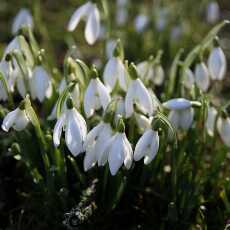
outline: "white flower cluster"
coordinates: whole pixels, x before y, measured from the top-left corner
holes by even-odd
[[[168,119],[176,130],[188,130],[193,124],[196,106],[202,106],[199,102],[183,98],[177,98],[171,99],[161,104],[150,87],[153,85],[161,88],[165,81],[165,72],[159,61],[151,58],[136,65],[124,61],[120,40],[113,47],[113,55],[109,55],[109,59],[104,68],[101,79],[96,69],[92,67],[88,74],[84,75],[85,79],[78,79],[74,71],[74,64],[70,69],[65,79],[61,81],[58,91],[59,95],[66,95],[60,109],[59,100],[55,105],[51,114],[49,120],[57,119],[53,132],[53,142],[56,147],[60,146],[62,133],[65,132],[65,144],[74,157],[85,151],[84,162],[85,172],[95,165],[103,166],[108,162],[111,174],[115,175],[124,163],[125,169],[130,169],[134,161],[138,161],[144,158],[144,164],[149,164],[155,157],[158,151],[160,143],[159,127],[157,125],[157,115],[160,110],[169,111]],[[11,93],[16,89],[23,98],[29,93],[32,99],[37,99],[41,102],[53,95],[52,79],[43,65],[44,54],[40,50],[36,57],[22,35],[17,35],[5,50],[0,66],[1,71]],[[226,60],[223,52],[217,44],[212,50],[208,59],[208,69],[203,61],[196,64],[194,75],[190,69],[186,69],[184,79],[184,87],[191,88],[194,83],[204,92],[208,90],[211,80],[222,80],[226,71]],[[68,25],[68,30],[73,31],[81,19],[86,19],[85,38],[89,44],[93,44],[99,36],[100,28],[100,16],[96,4],[88,2],[75,11]],[[209,135],[213,137],[216,127],[224,143],[230,147],[230,118],[225,115],[221,116],[215,108],[210,106],[208,112],[206,127]],[[30,120],[23,103],[18,108],[7,114],[2,123],[2,130],[7,131],[12,127],[18,131],[24,130]],[[25,25],[33,28],[33,21],[28,11],[23,10],[16,18],[13,25],[13,33],[25,29]],[[1,81],[0,90],[0,99],[4,101],[8,99],[8,95]],[[138,140],[134,142],[132,130],[134,126],[138,126]],[[97,124],[91,122],[94,117],[100,118]],[[74,60],[69,57],[67,64]],[[60,113],[56,113],[59,107]],[[88,127],[93,128],[88,131]]]

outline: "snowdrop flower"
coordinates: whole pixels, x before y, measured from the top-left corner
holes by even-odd
[[[184,73],[184,76],[183,83],[186,88],[191,89],[194,83],[194,78],[195,78],[193,73],[191,69],[189,68],[187,68]]]
[[[209,58],[208,59],[208,67],[212,80],[223,80],[224,77],[226,73],[227,64],[225,56],[221,48],[218,46],[219,47],[214,47],[210,54]]]
[[[164,107],[170,110],[171,110],[169,114],[168,118],[174,127],[177,129],[181,128],[181,129],[185,130],[189,129],[192,124],[194,116],[194,110],[192,107],[192,102],[186,99],[182,98],[175,98],[177,99],[172,99],[164,103],[163,104]]]
[[[209,73],[209,72],[204,62],[202,62],[197,64],[196,63],[195,72],[195,81],[199,89],[203,91],[204,92],[206,92],[208,89],[210,84]]]
[[[87,128],[86,123],[84,119],[80,113],[73,107],[73,104],[72,99],[68,98],[67,103],[67,109],[58,119],[56,124],[55,125],[53,133],[53,140],[54,144],[56,147],[60,145],[60,140],[63,129],[65,132],[65,141],[68,148],[71,153],[75,156],[84,151],[83,144],[85,140],[87,133]]]
[[[210,106],[208,108],[208,112],[207,119],[205,124],[207,131],[208,135],[210,136],[214,136],[215,123],[217,114],[218,113],[216,109],[214,107]]]
[[[126,169],[130,169],[133,159],[133,153],[131,145],[126,136],[125,131],[125,127],[123,122],[121,118],[118,123],[118,127],[117,131],[105,144],[105,149],[99,160],[101,162],[105,162],[108,160],[110,171],[112,175],[115,175],[121,166],[122,166],[123,162],[126,168]]]
[[[147,16],[143,14],[138,15],[135,19],[134,23],[135,27],[135,29],[137,32],[141,32],[145,29],[147,25],[149,20]]]
[[[86,3],[77,9],[71,17],[67,27],[68,31],[74,31],[81,19],[85,19],[86,20],[85,37],[86,41],[91,45],[95,43],[95,42],[98,38],[100,34],[100,14],[96,4],[89,2]]]
[[[16,34],[19,30],[20,28],[25,27],[31,27],[32,29],[33,25],[33,19],[31,14],[29,10],[25,8],[22,8],[15,17],[13,21],[12,28],[12,34]]]
[[[230,119],[229,117],[223,118],[225,117],[219,117],[217,121],[217,129],[222,140],[226,146],[230,147]]]
[[[149,92],[148,91],[141,80],[138,77],[136,68],[132,63],[130,66],[130,72],[133,78],[136,78],[132,80],[131,81],[129,85],[125,99],[125,106],[126,116],[127,118],[132,116],[134,112],[134,105],[135,105],[145,114],[149,114],[147,115],[151,116],[153,112],[153,106],[152,99]]]
[[[128,78],[128,74],[126,69],[124,65],[120,56],[116,54],[115,53],[116,47],[114,51],[113,57],[110,58],[105,67],[103,74],[103,79],[106,86],[110,91],[112,91],[118,83],[119,87],[125,91],[127,91],[128,83],[129,79]]]
[[[12,127],[17,131],[21,131],[24,129],[25,129],[29,122],[29,119],[26,113],[25,108],[23,102],[18,108],[12,111],[7,114],[3,121],[2,126],[1,126],[4,131],[8,132],[11,127]]]
[[[74,84],[72,88],[71,88],[69,93],[71,98],[72,98],[74,106],[75,107],[78,109],[80,108],[81,102],[81,95],[79,85],[77,82],[76,84]],[[62,93],[67,86],[65,79],[62,79],[59,85],[58,90],[59,96]],[[49,115],[47,119],[50,120],[55,120],[57,118],[56,115],[57,104],[55,104],[52,110],[50,115]],[[67,110],[66,103],[66,99],[65,102],[63,104],[61,113],[65,112]]]
[[[13,52],[14,51],[22,52],[25,57],[25,60],[27,64],[31,67],[34,65],[34,59],[29,47],[29,46],[25,39],[22,35],[18,35],[20,36],[16,36],[7,46],[4,51],[3,55],[3,59],[5,59],[7,55]],[[15,60],[14,61],[14,66],[18,65],[17,64]]]
[[[38,98],[38,99],[40,102],[44,101],[45,97],[48,98],[50,98],[52,94],[52,86],[51,79],[49,75],[45,69],[40,65],[39,65],[34,68],[31,78],[30,79],[31,96],[33,99]]]
[[[105,149],[105,145],[106,141],[110,139],[112,136],[113,132],[110,123],[103,121],[102,121],[96,126],[87,134],[86,139],[84,144],[84,148],[86,151],[84,161],[84,170],[86,171],[93,167],[96,163],[97,161],[99,166],[103,166],[106,162],[103,162],[102,155]]]
[[[153,130],[154,129],[147,129],[138,141],[135,148],[134,153],[134,160],[137,161],[144,157],[144,164],[146,165],[150,163],[155,157],[158,151],[159,147],[159,137],[158,132]]]
[[[145,61],[141,62],[138,64],[137,65],[137,70],[138,74],[143,81],[149,80],[148,81],[154,77],[154,72],[152,63],[150,62],[151,60],[149,61]]]
[[[153,64],[151,59],[151,57],[149,61],[144,61],[138,64],[137,66],[137,70],[138,74],[142,80],[146,81],[150,81],[154,83],[154,84],[158,86],[162,85],[165,77],[164,71],[161,65],[159,64]]]
[[[214,2],[210,2],[207,7],[206,12],[206,18],[208,23],[213,24],[217,22],[219,20],[220,16],[220,9],[218,3],[213,1]]]
[[[91,117],[94,113],[96,109],[97,110],[102,107],[104,111],[111,100],[111,98],[108,90],[99,79],[100,78],[93,78],[95,79],[91,79],[89,84],[86,90],[84,98],[84,110],[85,112],[87,117]]]

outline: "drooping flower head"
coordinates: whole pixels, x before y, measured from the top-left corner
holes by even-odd
[[[99,75],[98,74],[95,68],[93,68],[92,73],[93,78],[91,79],[89,84],[86,90],[84,98],[84,110],[86,114],[87,117],[91,117],[94,113],[96,109],[97,110],[102,107],[104,111],[111,100],[111,98],[109,92],[109,91],[100,80],[97,75]]]
[[[4,131],[8,132],[11,127],[12,127],[17,131],[21,131],[24,129],[25,129],[29,122],[29,118],[27,114],[26,113],[25,107],[25,103],[26,102],[22,101],[18,108],[12,111],[7,114],[3,121],[2,126],[1,126]]]
[[[60,144],[61,137],[62,131],[65,131],[65,141],[68,148],[71,153],[75,156],[79,154],[84,151],[83,145],[87,134],[87,126],[85,121],[82,115],[74,108],[73,103],[71,98],[68,98],[67,103],[67,109],[58,119],[55,125],[53,133],[53,141],[55,146],[58,147]]]
[[[95,4],[91,2],[88,2],[78,8],[71,17],[67,27],[68,31],[74,31],[81,19],[84,19],[86,21],[85,36],[86,41],[91,45],[95,43],[98,38],[100,34],[100,14],[96,4]]]

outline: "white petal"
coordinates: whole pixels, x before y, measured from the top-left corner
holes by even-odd
[[[18,91],[22,98],[24,98],[26,95],[26,90],[24,82],[24,78],[23,80],[22,76],[19,76],[16,80],[16,84]]]
[[[67,113],[66,124],[65,134],[65,138],[66,144],[70,152],[75,156],[76,156],[81,152],[83,151],[83,139],[82,134],[77,117],[75,115],[73,110],[69,110]]]
[[[134,160],[137,161],[138,161],[145,156],[147,151],[148,151],[148,147],[152,146],[151,145],[152,140],[153,136],[153,131],[150,129],[148,129],[140,138],[137,143],[135,148],[134,155]]]
[[[8,113],[4,119],[1,127],[2,127],[3,130],[7,132],[9,131],[10,127],[12,127],[16,117],[19,109],[17,109],[13,110],[14,111]]]
[[[106,86],[111,92],[112,90],[115,86],[117,79],[118,81],[117,71],[117,67],[118,63],[117,65],[118,59],[113,57],[111,58],[110,58],[105,67],[103,74],[103,79]]]
[[[170,122],[174,127],[176,129],[178,129],[180,126],[180,112],[175,110],[174,110],[170,111],[170,112],[168,116],[168,118]]]
[[[92,150],[86,151],[84,159],[84,170],[87,171],[95,165],[96,161],[96,153],[94,149],[90,149]]]
[[[29,122],[29,120],[26,114],[25,110],[21,110],[19,108],[16,116],[15,119],[13,126],[13,127],[15,130],[20,131],[24,129],[25,129],[25,128]]]
[[[208,110],[208,114],[207,119],[205,124],[207,131],[207,132],[210,136],[214,136],[214,130],[215,122],[217,114],[217,110],[213,107],[209,107]]]
[[[221,118],[218,118],[217,124],[217,128],[221,137],[222,141],[229,147],[230,147],[230,120],[229,118],[225,119],[220,117]]]
[[[227,65],[225,56],[221,48],[219,47],[217,47],[213,49],[209,57],[208,62],[208,67],[210,74],[211,78],[214,80],[222,80],[224,77],[226,73],[226,67]]]
[[[132,115],[134,111],[134,107],[133,106],[135,95],[137,91],[136,88],[135,81],[131,81],[130,85],[129,86],[128,90],[126,94],[125,101],[125,108],[126,116],[127,118],[131,116],[132,116]]]
[[[153,112],[153,106],[152,99],[148,91],[140,79],[136,79],[135,82],[136,87],[135,98],[138,99],[134,101],[143,112],[149,114],[147,115],[151,116]]]
[[[200,63],[196,65],[195,72],[195,81],[197,85],[202,91],[206,92],[208,90],[210,83],[209,77],[209,73],[207,68],[205,64],[204,63]]]
[[[96,86],[95,79],[91,79],[91,80],[86,90],[84,98],[84,110],[87,117],[89,117],[93,115],[94,111],[95,110],[97,106],[97,101],[96,103],[97,97],[97,90]]]
[[[92,5],[92,3],[88,2],[87,3],[78,8],[71,17],[67,27],[68,31],[74,31],[77,26],[79,22],[82,18],[86,17],[89,12],[90,9]]]
[[[57,121],[54,128],[53,133],[53,140],[54,144],[56,147],[60,145],[60,141],[62,130],[65,124],[66,120],[66,113],[63,113]]]
[[[179,119],[179,123],[181,128],[185,130],[187,130],[192,124],[194,116],[194,110],[193,108],[189,108],[184,110],[179,111],[180,118]]]
[[[208,4],[207,11],[207,22],[213,24],[211,23],[215,23],[220,17],[220,9],[218,3],[214,1],[212,1]]]
[[[87,134],[84,145],[84,149],[89,150],[97,139],[99,135],[103,128],[104,124],[105,123],[101,122],[96,126]]]
[[[97,161],[102,160],[101,164],[102,163],[103,164],[105,163],[103,159],[106,159],[102,157],[106,147],[106,145],[105,143],[112,137],[113,133],[112,129],[110,124],[106,123],[103,123],[103,125],[102,129],[99,133],[96,144],[95,143],[95,148]]]
[[[130,143],[127,138],[125,133],[123,133],[124,150],[124,158],[125,156],[124,162],[124,166],[125,164],[126,169],[130,169],[131,166],[133,161],[133,151]]]
[[[109,154],[113,143],[116,136],[115,134],[114,136],[113,136],[109,139],[106,141],[105,140],[103,152],[98,156],[98,166],[102,166],[105,165],[105,164],[108,159]]]
[[[144,159],[144,164],[146,165],[150,163],[155,157],[159,149],[159,137],[158,132],[153,131],[152,140],[151,147],[150,145],[150,150],[147,154]]]
[[[107,107],[107,106],[111,100],[111,98],[109,92],[109,91],[97,77],[96,81],[98,94],[99,94],[100,102],[104,110],[105,112],[105,110]]]
[[[115,175],[119,169],[122,165],[124,161],[124,155],[122,141],[122,134],[118,133],[120,134],[117,134],[112,144],[110,152],[108,158],[109,165],[110,171],[112,175]]]
[[[191,72],[191,68],[190,70],[189,68],[185,70],[184,80],[184,84],[186,88],[191,89],[194,83],[194,75],[192,71]]]
[[[25,26],[32,27],[33,27],[33,20],[32,15],[31,15],[29,10],[24,8],[20,10],[14,19],[12,26],[12,34],[16,34],[20,28]]]
[[[118,77],[120,87],[125,91],[127,91],[129,80],[127,71],[124,65],[120,59],[118,57],[117,60],[117,79]]]
[[[41,103],[44,99],[47,93],[48,93],[48,97],[50,93],[49,91],[52,90],[52,86],[51,83],[50,78],[46,70],[41,66],[36,66],[34,69],[32,79],[33,77],[34,84],[34,88],[36,97],[38,98]],[[51,84],[51,88],[50,90],[50,86]]]
[[[92,7],[91,5],[90,13],[87,20],[85,31],[85,36],[86,40],[90,45],[94,44],[97,39],[98,39],[100,32],[100,15],[98,10],[95,4]]]
[[[174,98],[176,99],[171,99],[164,103],[163,104],[164,107],[171,110],[183,110],[191,107],[192,105],[191,101],[188,100],[183,98]]]

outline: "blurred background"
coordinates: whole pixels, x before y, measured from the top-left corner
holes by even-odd
[[[225,19],[230,20],[230,0],[224,0],[215,1],[205,0],[116,0],[98,0],[96,1],[101,13],[102,29],[100,39],[93,46],[89,46],[84,39],[84,23],[80,23],[76,30],[72,33],[67,32],[66,27],[69,20],[75,9],[86,2],[81,0],[0,0],[0,55],[2,55],[5,47],[12,39],[11,27],[13,19],[20,9],[27,8],[33,16],[34,24],[34,34],[40,46],[46,50],[46,58],[52,68],[53,74],[61,80],[62,76],[63,60],[68,50],[75,46],[76,56],[85,62],[90,65],[94,63],[101,73],[112,49],[111,46],[116,39],[120,38],[124,46],[125,52],[125,58],[136,63],[146,60],[151,55],[156,55],[157,51],[161,49],[163,50],[162,62],[166,75],[173,60],[180,48],[184,48],[184,57],[196,45],[200,42],[211,28],[219,22]],[[15,229],[3,227],[10,225],[11,219],[18,210],[28,194],[23,191],[30,191],[31,182],[25,175],[25,166],[19,164],[11,157],[4,155],[0,155],[0,212],[5,213],[0,215],[0,229]],[[230,59],[230,27],[226,26],[220,33],[220,42],[229,63]],[[230,98],[230,78],[228,72],[224,82],[224,86],[221,90],[221,94],[223,98]],[[60,218],[63,216],[63,212],[54,214]]]

